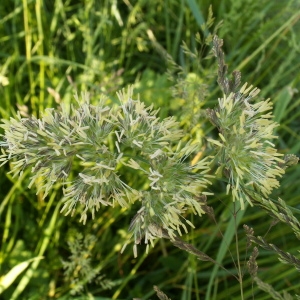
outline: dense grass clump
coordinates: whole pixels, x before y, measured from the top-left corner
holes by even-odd
[[[300,236],[299,178],[300,171],[297,165],[300,146],[299,125],[299,68],[300,7],[297,0],[273,1],[213,1],[46,1],[5,1],[0,2],[0,115],[1,119],[0,196],[0,297],[6,299],[178,299],[238,299],[291,299],[300,294],[298,240]]]

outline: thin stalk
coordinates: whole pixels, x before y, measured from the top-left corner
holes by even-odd
[[[34,83],[33,74],[31,66],[31,54],[32,38],[31,29],[29,23],[30,13],[28,8],[28,4],[27,0],[23,0],[23,13],[24,23],[25,41],[26,57],[26,61],[28,68],[28,73],[30,84],[30,96],[34,95]],[[31,106],[34,111],[35,109],[35,97],[30,97],[31,101]]]
[[[240,260],[239,249],[239,245],[238,232],[237,227],[236,218],[234,218],[235,226],[235,237],[236,255],[237,260],[238,274],[238,279],[240,287],[241,296],[241,300],[245,299],[244,298],[243,294],[243,276],[241,268]],[[236,207],[234,204],[234,216],[236,216],[237,210],[236,212]]]
[[[37,48],[38,55],[43,56],[44,54],[44,44],[43,46],[44,40],[44,35],[42,21],[42,14],[44,10],[43,7],[43,3],[41,0],[37,0],[35,5],[36,13],[37,24],[38,34],[38,50]],[[39,113],[44,110],[45,96],[45,63],[42,59],[39,64],[40,65],[39,80],[39,103],[38,107]]]

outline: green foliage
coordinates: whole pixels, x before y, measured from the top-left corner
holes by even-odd
[[[299,4],[297,0],[274,1],[214,1],[85,1],[4,1],[0,2],[0,115],[4,120],[32,118],[38,124],[46,108],[54,107],[58,117],[61,113],[60,106],[68,107],[68,112],[80,111],[81,103],[71,108],[74,93],[89,90],[90,108],[99,106],[99,94],[105,95],[105,106],[120,107],[116,91],[132,83],[135,91],[146,104],[145,108],[153,104],[160,122],[172,115],[180,123],[175,126],[183,131],[180,149],[189,141],[198,145],[182,163],[186,166],[197,163],[217,150],[223,154],[214,160],[223,167],[216,180],[211,179],[213,196],[196,198],[205,214],[200,218],[185,211],[182,215],[194,225],[183,238],[170,239],[165,231],[153,226],[152,231],[165,239],[154,240],[155,247],[146,255],[141,243],[138,257],[134,258],[131,251],[119,252],[130,237],[128,225],[143,213],[140,200],[130,204],[131,209],[103,206],[96,212],[93,220],[88,218],[85,227],[79,222],[81,210],[74,211],[74,218],[60,214],[63,197],[61,183],[51,182],[51,165],[48,161],[47,181],[43,182],[36,178],[38,186],[52,183],[47,197],[43,190],[28,189],[31,167],[18,178],[7,173],[16,165],[9,163],[0,168],[0,230],[1,234],[0,281],[5,289],[0,296],[6,299],[68,299],[75,297],[82,299],[153,299],[155,294],[163,299],[228,299],[228,293],[235,299],[241,299],[241,289],[245,299],[288,299],[300,293],[299,275],[293,266],[297,267],[299,227],[299,170],[296,156],[284,156],[282,161],[272,160],[268,167],[284,169],[285,175],[265,195],[261,198],[261,184],[253,184],[252,171],[245,177],[238,173],[232,162],[233,131],[220,132],[219,118],[213,125],[206,121],[207,111],[221,112],[217,99],[230,102],[235,97],[223,96],[217,85],[216,65],[211,52],[212,36],[216,33],[224,39],[224,60],[228,65],[229,73],[239,69],[243,75],[243,82],[249,82],[260,89],[259,102],[249,102],[251,110],[257,111],[264,98],[271,98],[268,107],[274,104],[274,120],[280,123],[273,134],[279,137],[269,147],[283,154],[298,153],[300,148],[299,124],[300,100],[297,88],[299,84]],[[133,169],[129,162],[131,157],[136,162],[137,147],[134,155],[116,166],[120,179],[136,190],[151,191],[150,184],[156,180],[145,167],[145,162],[139,162],[140,170]],[[243,191],[246,196],[245,208],[242,212],[238,202],[231,204],[233,188],[249,183]],[[75,156],[68,182],[74,181],[86,166]],[[116,153],[116,137],[108,127],[109,135],[104,138],[110,153]],[[240,223],[247,224],[256,231],[246,238]],[[259,255],[249,255],[252,240],[259,249]],[[242,162],[249,168],[247,161],[253,160],[244,153]],[[129,153],[131,148],[122,144],[120,151]],[[48,159],[56,159],[56,153],[52,144],[52,151]],[[177,139],[171,143],[170,149],[176,152]],[[266,161],[258,155],[258,164],[263,167]],[[225,146],[207,143],[207,138],[216,141]],[[238,142],[242,146],[250,137],[246,136]],[[239,106],[235,113],[240,115],[245,107]],[[251,271],[249,276],[245,271],[248,260]],[[42,156],[30,157],[36,164]],[[231,193],[225,194],[228,183]],[[44,136],[44,148],[49,138]],[[71,296],[72,291],[78,291],[77,296]],[[283,265],[276,257],[288,263]],[[263,113],[255,115],[261,120]],[[191,178],[198,176],[193,170]],[[237,94],[242,87],[236,87]]]
[[[95,246],[97,239],[94,235],[88,235],[83,238],[83,235],[79,233],[75,236],[73,241],[68,242],[71,253],[68,261],[63,261],[64,275],[65,276],[64,280],[69,284],[70,288],[70,294],[75,295],[82,292],[86,284],[93,282],[100,285],[104,290],[111,289],[115,284],[109,280],[105,278],[105,275],[99,275],[100,271],[99,266],[92,264],[92,258],[95,257]]]

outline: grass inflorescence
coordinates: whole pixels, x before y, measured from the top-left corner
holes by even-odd
[[[0,292],[4,299],[68,298],[75,296],[115,299],[135,298],[148,299],[156,296],[161,299],[228,299],[228,294],[237,299],[290,299],[300,292],[298,276],[299,202],[299,171],[297,166],[300,143],[298,120],[299,116],[299,5],[296,0],[279,1],[181,1],[125,2],[113,1],[65,2],[49,1],[2,1],[0,5],[0,79],[2,134],[0,213],[1,248],[0,259]],[[123,246],[132,241],[135,256]],[[245,235],[240,223],[249,225]],[[212,37],[217,33],[224,41],[222,48],[220,39]],[[134,89],[121,89],[132,84]]]

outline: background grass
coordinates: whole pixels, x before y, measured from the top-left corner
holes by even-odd
[[[262,97],[273,99],[275,119],[282,125],[276,130],[279,137],[276,143],[281,153],[299,153],[300,146],[299,103],[300,59],[300,5],[298,0],[271,1],[265,0],[229,0],[225,1],[203,0],[130,1],[94,0],[79,1],[3,0],[0,4],[0,116],[6,120],[20,109],[23,115],[32,114],[38,116],[46,107],[57,107],[60,102],[72,103],[74,92],[88,90],[96,102],[101,92],[108,95],[112,102],[116,101],[115,91],[134,83],[135,90],[145,102],[159,108],[161,116],[174,115],[195,139],[214,134],[199,107],[213,107],[220,92],[216,84],[216,65],[214,59],[205,59],[211,48],[197,43],[197,32],[203,40],[222,21],[217,32],[224,41],[224,49],[230,72],[239,68],[244,80],[260,88]],[[14,266],[33,258],[20,272],[15,274],[13,283],[2,295],[3,299],[112,299],[155,299],[153,285],[158,285],[171,299],[229,299],[240,299],[239,283],[232,276],[209,262],[202,262],[162,240],[145,256],[143,246],[139,246],[139,256],[135,259],[129,247],[121,256],[120,251],[127,234],[127,229],[134,212],[117,208],[101,208],[95,220],[91,220],[84,226],[78,222],[78,218],[65,217],[59,213],[62,193],[60,185],[44,200],[32,190],[28,190],[29,174],[25,173],[21,178],[12,178],[7,173],[9,165],[0,168],[0,199],[1,275],[7,274]],[[248,207],[246,211],[234,218],[230,199],[225,196],[225,185],[216,181],[212,188],[215,196],[207,199],[215,211],[217,224],[206,216],[199,218],[191,216],[196,227],[184,239],[217,260],[234,273],[235,244],[232,240],[235,220],[253,227],[257,235],[266,235],[268,241],[297,256],[300,244],[286,225],[278,224],[270,229],[273,220],[261,209]],[[280,263],[275,254],[260,249],[259,263],[259,277],[280,292],[284,289],[293,295],[300,294],[299,276],[294,268]],[[273,198],[281,197],[291,206],[300,208],[299,168],[295,166],[288,170]],[[270,299],[269,295],[252,285],[250,276],[244,275],[244,293],[246,299]],[[247,260],[243,228],[238,226],[240,261]],[[180,92],[189,77],[196,76],[197,89]],[[99,271],[98,280],[86,281],[89,276],[78,276],[82,270]],[[213,27],[202,27],[207,19],[210,4],[215,18]],[[64,263],[71,261],[72,250],[77,259],[69,269],[69,274],[64,273]],[[193,53],[197,49],[196,60],[185,54],[188,47]],[[70,293],[79,286],[84,288],[75,296]],[[172,78],[167,71],[173,58]],[[170,54],[168,62],[164,53]],[[79,240],[83,242],[79,245],[73,244]],[[92,234],[96,239],[88,238]]]

